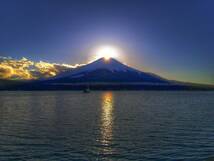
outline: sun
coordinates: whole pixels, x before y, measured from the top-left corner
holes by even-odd
[[[106,60],[109,60],[111,58],[117,58],[118,56],[118,50],[116,48],[109,46],[104,46],[99,48],[98,47],[96,54],[96,59],[103,58]]]

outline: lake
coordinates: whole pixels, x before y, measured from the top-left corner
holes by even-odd
[[[214,160],[214,92],[166,91],[96,91],[86,94],[80,91],[38,91],[28,92],[18,91],[14,92],[0,91],[0,161],[59,161],[82,160],[141,160],[145,161],[149,160],[172,161],[176,160],[197,161]]]

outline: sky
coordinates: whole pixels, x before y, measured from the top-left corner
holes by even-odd
[[[104,45],[112,46],[118,48],[120,52],[119,60],[134,67],[144,71],[153,72],[169,79],[191,82],[210,84],[214,84],[214,12],[213,8],[214,4],[214,0],[128,0],[0,0],[0,57],[9,57],[20,61],[24,57],[29,60],[35,62],[43,62],[63,64],[81,64],[86,63],[91,60],[95,53],[97,48]]]

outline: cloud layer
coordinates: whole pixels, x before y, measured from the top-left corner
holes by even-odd
[[[44,61],[35,62],[28,59],[24,58],[18,60],[7,57],[0,57],[0,79],[22,79],[27,80],[34,79],[38,79],[51,77],[68,70],[72,70],[72,69],[82,65],[77,64],[73,66],[74,65],[64,64],[60,64],[44,62]]]

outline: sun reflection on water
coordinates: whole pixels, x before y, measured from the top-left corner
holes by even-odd
[[[102,95],[102,103],[101,120],[101,142],[106,148],[102,149],[106,152],[110,152],[111,150],[110,146],[112,139],[113,119],[113,105],[114,103],[113,96],[112,92],[107,92]]]

